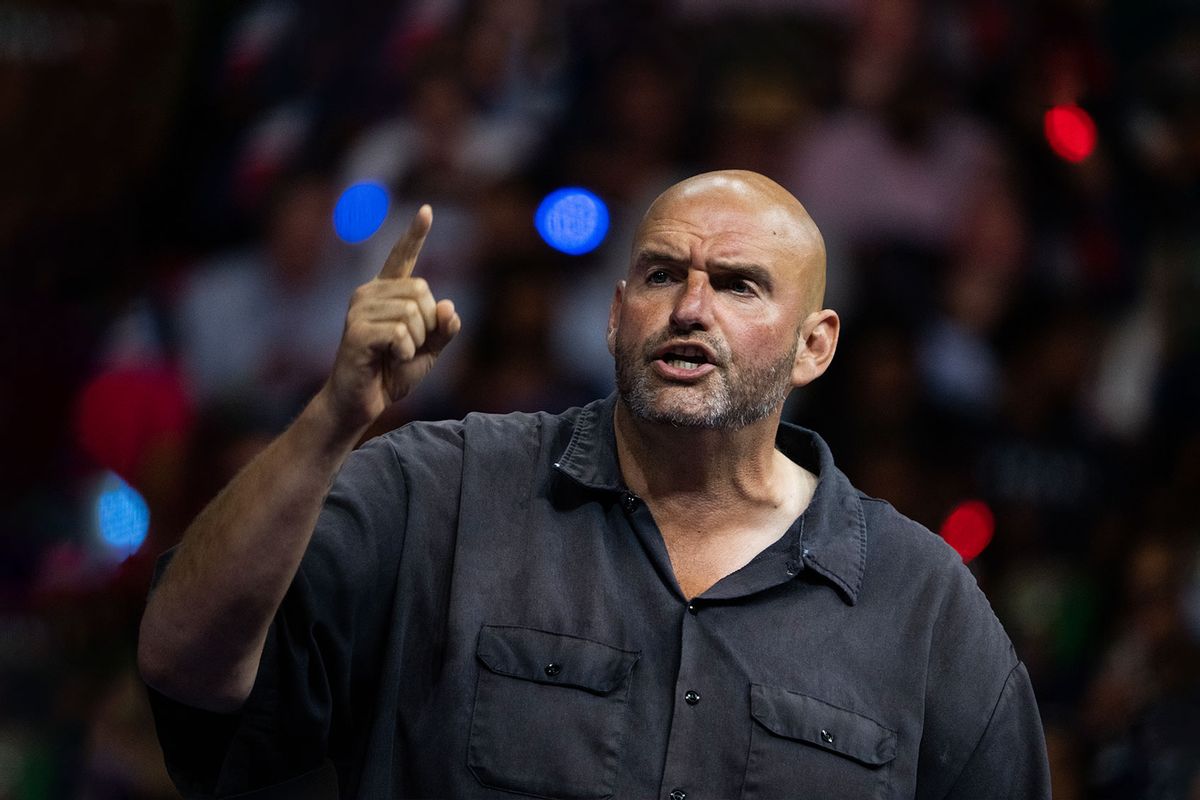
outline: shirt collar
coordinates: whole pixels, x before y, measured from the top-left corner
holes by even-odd
[[[565,449],[553,466],[562,473],[584,487],[598,491],[615,492],[624,491],[626,487],[620,472],[617,454],[613,416],[616,403],[616,393],[602,400],[595,401],[582,408],[578,416],[571,437]]]
[[[792,460],[815,473],[819,480],[813,496],[802,517],[800,547],[803,564],[832,583],[851,606],[857,601],[866,563],[866,525],[859,493],[835,465],[828,445],[816,432],[782,421],[776,436],[777,447]],[[617,493],[627,490],[618,464],[613,416],[616,400],[615,393],[582,408],[566,448],[553,465],[558,471],[582,487],[608,493]]]
[[[812,499],[803,514],[800,541],[802,563],[835,584],[848,604],[855,605],[860,591],[866,562],[866,525],[860,496],[845,474],[835,466],[831,451],[823,439],[815,432],[783,421],[777,433],[776,445],[789,458],[817,475],[818,483]]]

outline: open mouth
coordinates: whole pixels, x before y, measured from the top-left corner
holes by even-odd
[[[670,367],[687,371],[696,370],[706,364],[712,363],[706,351],[702,347],[686,345],[674,345],[666,348],[658,353],[657,358]]]

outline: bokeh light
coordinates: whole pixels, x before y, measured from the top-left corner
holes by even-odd
[[[1086,159],[1094,150],[1097,140],[1096,126],[1089,114],[1077,105],[1057,105],[1046,111],[1043,121],[1045,137],[1051,148],[1058,156],[1072,163],[1079,163]]]
[[[547,244],[564,253],[571,255],[580,255],[590,252],[600,245],[607,233],[609,226],[609,213],[605,203],[595,194],[580,187],[565,187],[552,192],[545,197],[535,213],[535,227]]]
[[[73,412],[75,432],[81,449],[97,465],[137,482],[140,473],[164,447],[182,443],[193,425],[194,411],[183,378],[176,367],[166,364],[137,364],[106,369],[87,382],[76,398]]]
[[[334,227],[337,234],[343,241],[352,244],[363,242],[378,231],[386,217],[390,202],[389,194],[384,186],[373,182],[360,182],[352,185],[343,191],[336,204],[333,216]]]
[[[995,526],[994,516],[987,504],[979,500],[968,500],[960,503],[953,508],[942,524],[939,533],[960,555],[965,563],[969,563],[985,549],[993,537]]]
[[[150,525],[150,513],[147,503],[137,491],[114,473],[109,472],[102,479],[94,508],[96,530],[102,543],[116,555],[127,556],[136,551],[145,540]]]

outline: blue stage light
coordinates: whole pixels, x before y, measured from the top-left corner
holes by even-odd
[[[535,213],[535,227],[541,236],[551,247],[570,255],[581,255],[596,249],[604,239],[609,227],[609,213],[605,203],[595,194],[578,186],[557,189],[546,196]]]
[[[146,539],[150,521],[149,508],[140,494],[114,473],[108,473],[102,481],[95,505],[95,512],[98,531],[101,539],[106,546],[127,555],[136,551]]]
[[[361,182],[352,185],[343,191],[336,204],[333,216],[334,227],[337,234],[343,241],[353,244],[362,242],[369,238],[379,229],[386,217],[390,200],[386,188],[376,182]]]

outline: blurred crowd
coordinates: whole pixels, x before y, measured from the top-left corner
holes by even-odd
[[[352,288],[370,278],[420,202],[432,203],[435,222],[418,271],[459,307],[465,326],[429,380],[376,427],[478,411],[562,410],[613,390],[603,331],[614,282],[624,273],[632,229],[650,200],[674,180],[709,168],[751,168],[775,178],[804,202],[827,238],[830,306],[844,319],[840,355],[825,378],[791,398],[786,417],[822,433],[853,482],[936,531],[963,501],[982,501],[995,519],[990,545],[970,564],[1031,672],[1044,718],[1057,798],[1200,800],[1200,303],[1200,8],[1187,0],[644,0],[498,0],[174,2],[0,2],[0,258],[3,265],[0,418],[4,449],[0,541],[0,798],[173,798],[133,660],[137,623],[156,555],[177,541],[189,518],[294,415],[326,376]],[[607,203],[613,224],[603,245],[574,257],[547,247],[531,224],[539,199],[561,185],[587,186]],[[146,541],[116,553],[96,535],[96,487],[115,480],[135,489],[150,514]],[[385,184],[392,200],[383,229],[360,245],[340,241],[330,222],[338,192],[362,179]],[[1048,145],[1043,115],[1058,105],[1078,105],[1096,122],[1096,146],[1081,160],[1065,160]]]

